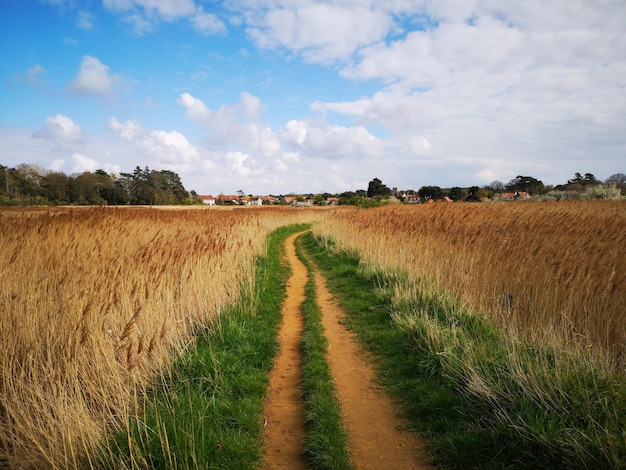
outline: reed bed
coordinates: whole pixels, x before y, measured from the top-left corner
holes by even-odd
[[[365,262],[386,269],[406,271],[413,279],[428,279],[461,299],[470,310],[487,314],[516,337],[566,346],[598,356],[612,368],[623,369],[626,363],[626,203],[622,201],[563,201],[549,202],[475,204],[466,203],[384,207],[372,210],[340,211],[314,226],[314,233],[334,240],[340,248],[355,251]]]
[[[72,209],[0,212],[0,379],[0,468],[75,468],[89,464],[109,430],[123,429],[138,402],[138,395],[164,372],[173,359],[189,346],[196,328],[210,327],[225,306],[238,300],[243,289],[250,289],[254,282],[254,260],[265,248],[266,235],[278,226],[321,219],[327,211],[269,208],[238,210],[183,210],[169,211],[147,208],[76,208]]]

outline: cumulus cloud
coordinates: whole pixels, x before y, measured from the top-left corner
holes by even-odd
[[[79,67],[78,76],[65,88],[69,91],[73,93],[104,97],[112,95],[115,87],[121,85],[121,76],[110,73],[110,68],[95,57],[86,55],[83,59]]]
[[[99,165],[97,161],[91,158],[86,156],[79,153],[74,153],[72,156],[72,172],[74,173],[93,172],[99,168]]]
[[[81,127],[70,118],[61,114],[55,114],[57,115],[46,117],[43,128],[34,132],[33,136],[41,138],[49,139],[56,142],[63,142],[67,143],[72,142],[80,142],[83,138],[83,133]]]
[[[194,97],[188,93],[182,93],[177,101],[178,104],[186,108],[186,116],[199,124],[205,123],[212,113],[202,100]]]
[[[119,135],[123,138],[127,140],[132,140],[136,137],[145,132],[141,124],[135,120],[131,121],[130,120],[123,124],[118,121],[116,117],[111,117],[107,124],[107,128],[111,131]]]
[[[172,164],[185,164],[195,162],[199,156],[199,153],[196,147],[190,143],[184,135],[177,131],[172,131],[154,130],[143,137],[139,144],[151,155],[155,157],[162,162]]]
[[[248,154],[240,152],[226,152],[225,160],[229,163],[231,169],[239,176],[243,178],[247,177],[251,174],[252,170],[245,165],[246,161],[250,159],[250,157]]]
[[[240,101],[229,105],[225,105],[214,111],[208,108],[204,102],[188,93],[182,93],[176,102],[186,109],[185,115],[201,127],[209,131],[208,141],[211,146],[218,147],[226,147],[235,146],[244,151],[265,157],[274,157],[279,153],[281,146],[278,137],[272,129],[263,125],[260,119],[260,114],[263,106],[259,98],[243,90],[240,95]]]
[[[383,142],[369,132],[362,126],[347,127],[330,124],[324,121],[298,120],[289,120],[283,130],[282,137],[285,142],[289,143],[306,155],[339,158],[350,156],[355,157],[375,157],[381,155],[383,148]]]
[[[145,129],[142,124],[134,120],[130,120],[125,123],[120,123],[115,116],[108,121],[107,127],[110,131],[118,135],[124,139],[133,142],[137,148],[141,150],[143,154],[158,163],[167,165],[171,168],[178,168],[183,169],[188,168],[193,164],[198,162],[200,157],[200,152],[183,134],[177,131],[151,130]]]
[[[339,59],[346,60],[358,48],[383,39],[394,26],[392,14],[388,10],[371,6],[371,2],[353,2],[349,6],[342,2],[296,2],[273,8],[244,8],[247,14],[249,27],[248,32],[258,46],[269,49],[282,48],[301,54],[310,61],[324,63]]]

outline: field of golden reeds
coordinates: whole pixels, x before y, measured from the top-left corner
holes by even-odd
[[[518,337],[562,345],[596,353],[611,366],[623,369],[626,359],[626,201],[563,201],[557,202],[478,204],[431,204],[415,206],[394,206],[368,210],[338,212],[314,227],[314,233],[335,239],[339,247],[356,251],[362,259],[384,269],[401,270],[416,278],[435,280],[437,285],[457,295],[471,310],[488,314],[507,330]]]
[[[126,423],[139,394],[167,368],[173,358],[187,348],[194,328],[210,327],[225,306],[237,300],[241,292],[254,282],[254,259],[265,250],[266,235],[278,226],[317,220],[322,212],[313,210],[268,208],[241,210],[204,209],[167,211],[148,208],[74,208],[70,209],[0,210],[0,454],[0,468],[72,468],[83,464],[97,450],[107,429],[112,430]]]

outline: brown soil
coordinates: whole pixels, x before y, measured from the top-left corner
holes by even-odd
[[[348,435],[350,457],[356,469],[432,469],[424,443],[414,434],[401,428],[404,424],[398,413],[398,404],[385,395],[375,383],[375,372],[367,360],[367,355],[355,341],[352,334],[340,322],[344,314],[334,301],[326,286],[325,278],[318,273],[315,278],[318,301],[323,317],[323,324],[328,343],[328,360],[343,412],[343,425]],[[287,286],[287,297],[283,306],[283,321],[280,332],[281,350],[270,378],[270,389],[266,405],[265,415],[267,420],[265,456],[266,468],[277,469],[294,469],[307,468],[303,456],[303,446],[305,430],[303,405],[300,396],[301,360],[299,346],[299,340],[303,326],[301,306],[304,299],[307,276],[307,268],[296,256],[294,241],[300,233],[288,238],[285,245],[287,258],[292,268],[292,275]]]
[[[300,339],[303,328],[303,318],[301,306],[305,298],[305,287],[308,275],[306,267],[297,257],[294,242],[299,233],[287,238],[285,244],[286,256],[291,266],[292,272],[287,284],[287,296],[282,307],[282,321],[279,331],[280,351],[270,376],[268,395],[265,405],[266,437],[263,459],[267,469],[305,469],[306,465],[303,455],[305,429],[304,406],[300,396],[301,370],[301,362]]]

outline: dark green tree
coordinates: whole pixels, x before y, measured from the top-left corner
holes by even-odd
[[[418,191],[418,195],[425,198],[429,198],[435,200],[442,199],[444,196],[443,190],[438,186],[422,186]]]
[[[391,195],[392,192],[390,188],[383,184],[381,180],[377,178],[375,178],[369,182],[368,187],[367,193],[367,197],[383,197]]]
[[[519,175],[510,181],[505,187],[508,191],[518,191],[527,192],[532,195],[539,194],[543,193],[545,187],[542,181],[534,178],[530,176],[525,176]]]
[[[61,205],[65,205],[70,203],[70,178],[65,174],[61,172],[51,172],[45,176],[42,182],[42,186],[47,190],[49,200],[54,204]]]
[[[452,187],[449,192],[449,196],[453,201],[457,201],[462,200],[464,199],[466,195],[466,191],[459,187]]]

